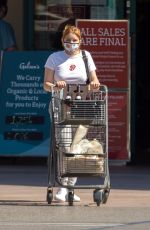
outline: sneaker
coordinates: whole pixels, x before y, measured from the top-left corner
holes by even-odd
[[[74,195],[74,202],[80,202],[80,197],[75,194]]]
[[[75,194],[74,195],[74,202],[80,202],[80,197]],[[66,195],[66,201],[68,201],[68,195]]]
[[[57,194],[55,196],[55,200],[61,202],[65,202],[66,200],[66,196],[68,193],[67,189],[65,188],[60,188],[59,190],[58,188]]]

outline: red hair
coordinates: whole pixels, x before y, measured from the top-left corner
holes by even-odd
[[[64,40],[65,36],[70,33],[72,33],[76,35],[79,39],[80,41],[81,39],[81,33],[79,28],[71,25],[66,25],[63,31],[62,40]]]

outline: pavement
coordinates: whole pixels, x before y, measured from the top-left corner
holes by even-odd
[[[46,164],[37,165],[33,162],[27,165],[21,164],[0,164],[0,204],[3,205],[7,204],[8,205],[38,205],[42,206],[48,205],[46,201],[47,183],[47,174],[48,170]],[[110,194],[107,203],[102,206],[109,207],[150,207],[150,167],[146,166],[131,166],[123,165],[119,166],[109,165],[110,172],[110,176],[111,186]],[[93,189],[75,189],[75,193],[80,196],[81,202],[73,204],[79,206],[97,206],[93,201]],[[94,184],[94,179],[92,177],[88,178],[79,179],[79,183],[84,183],[86,182],[90,184]],[[65,203],[60,203],[53,201],[51,205],[54,206],[64,206],[69,204]],[[54,187],[54,194],[58,188]]]
[[[48,230],[46,229],[55,230],[101,230],[150,230],[150,167],[144,166],[110,165],[110,174],[111,188],[109,197],[107,203],[103,204],[98,207],[93,201],[93,193],[92,189],[75,189],[75,193],[81,197],[81,202],[74,203],[73,207],[68,206],[68,202],[60,203],[53,201],[51,205],[48,205],[46,200],[47,186],[47,165],[42,163],[37,165],[36,159],[27,164],[17,163],[14,161],[8,164],[8,162],[4,164],[0,163],[0,230]],[[78,184],[87,183],[92,184],[98,181],[92,177],[87,178],[78,178]],[[56,193],[57,187],[53,188]]]

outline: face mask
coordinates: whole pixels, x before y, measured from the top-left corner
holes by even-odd
[[[79,48],[79,44],[77,43],[65,43],[64,41],[64,47],[67,51],[72,52],[76,51],[75,50]]]

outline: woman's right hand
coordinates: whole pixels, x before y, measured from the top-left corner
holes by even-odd
[[[60,89],[67,87],[66,86],[66,82],[64,81],[57,81],[56,83],[56,87]]]

